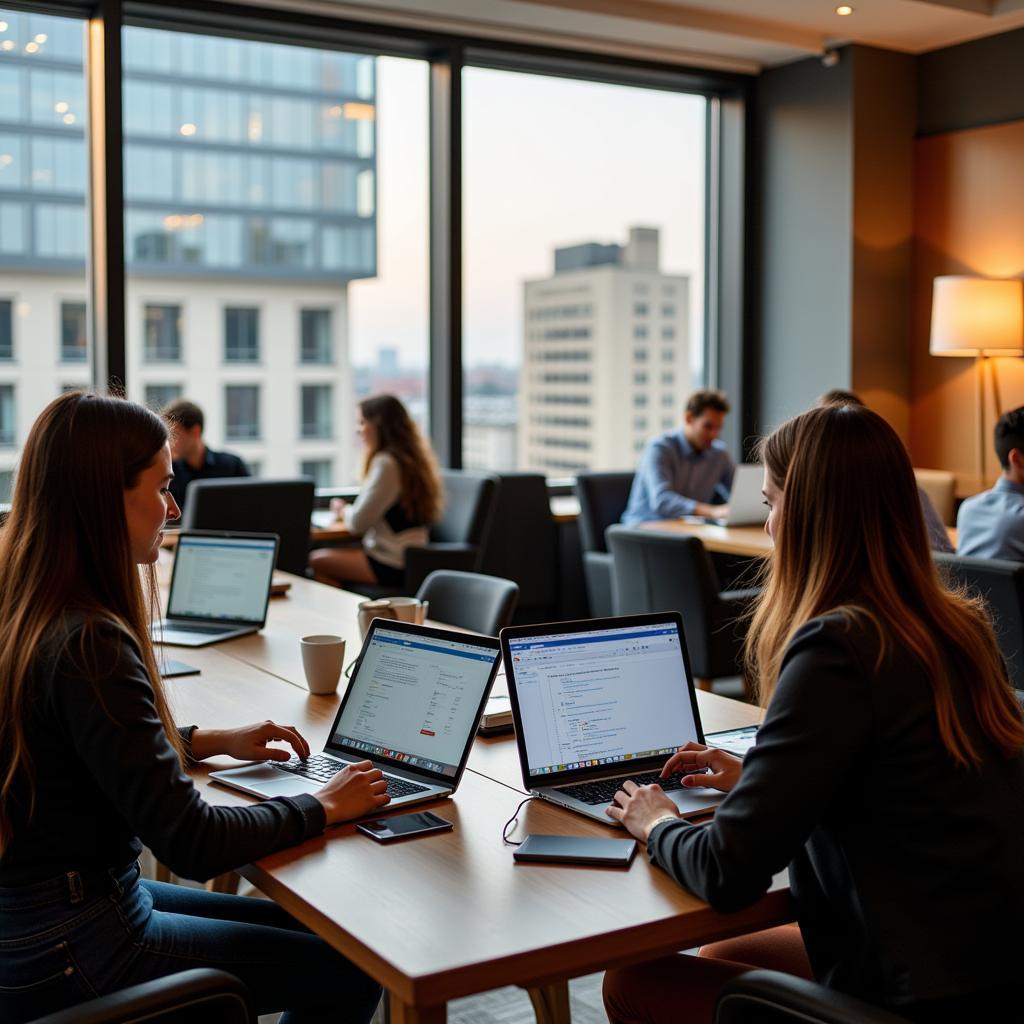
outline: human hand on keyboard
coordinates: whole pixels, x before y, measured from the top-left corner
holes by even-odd
[[[198,729],[193,732],[191,743],[193,757],[198,760],[217,754],[226,754],[243,761],[269,760],[283,762],[290,760],[291,753],[284,748],[268,746],[272,742],[278,741],[287,743],[299,758],[307,758],[311,752],[308,743],[294,726],[282,726],[270,720],[231,729],[219,730]]]
[[[662,770],[662,778],[667,778],[676,773],[682,773],[683,777],[680,781],[684,787],[696,786],[713,788],[723,792],[729,792],[739,780],[743,763],[742,759],[724,751],[691,741],[669,758]]]
[[[328,824],[349,820],[385,806],[391,800],[387,793],[387,783],[381,771],[373,767],[369,760],[348,765],[332,777],[322,789],[313,794],[324,807]]]

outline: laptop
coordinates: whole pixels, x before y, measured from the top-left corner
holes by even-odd
[[[278,544],[278,535],[213,531],[186,531],[182,530],[176,548],[166,618],[150,626],[153,642],[179,646],[197,647],[256,632],[265,625]]]
[[[608,824],[617,824],[604,813],[627,778],[644,785],[657,781],[684,816],[712,810],[725,795],[706,787],[684,788],[679,780],[660,780],[660,771],[669,757],[689,741],[705,742],[679,613],[664,613],[507,628],[500,631],[500,641],[510,694],[524,787],[533,795]]]
[[[303,761],[267,762],[210,773],[212,780],[259,797],[291,796],[317,791],[335,774],[351,763],[368,760],[384,772],[391,801],[386,809],[449,796],[456,790],[464,771],[478,723],[497,670],[500,649],[497,639],[380,618],[372,621],[323,751]]]
[[[731,527],[750,526],[762,526],[767,519],[768,510],[765,505],[762,491],[764,474],[763,466],[756,464],[739,464],[735,469],[729,501],[729,514],[722,518],[709,517],[707,521],[716,525]]]

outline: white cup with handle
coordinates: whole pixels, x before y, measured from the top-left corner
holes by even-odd
[[[327,695],[336,691],[342,670],[346,643],[341,636],[327,634],[303,636],[300,642],[304,672],[308,688],[312,694]]]

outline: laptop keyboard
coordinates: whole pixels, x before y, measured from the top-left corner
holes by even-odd
[[[213,635],[222,633],[230,630],[236,627],[221,625],[194,625],[177,622],[165,624],[164,632],[171,632],[192,633],[204,635]]]
[[[298,758],[293,758],[287,762],[277,763],[278,768],[318,783],[325,784],[347,765],[332,758],[321,755],[314,755],[304,761]],[[392,799],[427,791],[428,787],[392,776],[384,775],[387,786],[387,793]]]
[[[675,774],[662,780],[659,770],[636,775],[586,782],[556,788],[558,792],[577,799],[586,804],[593,805],[611,803],[615,793],[622,788],[622,783],[628,778],[641,786],[657,783],[666,791],[683,789],[681,781],[682,774]]]

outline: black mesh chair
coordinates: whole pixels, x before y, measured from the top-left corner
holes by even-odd
[[[446,570],[439,570],[431,573],[424,581],[415,596],[429,603],[429,618],[489,636],[496,636],[500,629],[511,624],[520,592],[518,585],[513,581],[483,574]]]
[[[606,544],[605,533],[608,527],[619,522],[626,508],[634,477],[633,472],[595,472],[577,474],[575,492],[580,504],[579,527],[586,590],[590,613],[593,617],[605,617],[613,614],[613,561]]]
[[[558,553],[556,527],[551,511],[546,479],[542,474],[526,473],[502,473],[499,478],[499,496],[482,558],[481,571],[492,576],[514,581],[519,586],[519,598],[516,613],[516,623],[549,621],[556,617],[558,598]]]
[[[303,576],[308,566],[310,531],[315,486],[311,478],[273,480],[239,478],[228,479],[194,480],[188,486],[186,507],[182,520],[182,528],[276,533],[280,539],[276,568]]]
[[[941,572],[951,584],[965,587],[970,594],[981,597],[987,604],[1012,684],[1017,690],[1024,690],[1024,563],[1013,561],[976,558],[935,552],[933,556]]]
[[[423,546],[411,546],[406,549],[405,579],[401,588],[380,585],[350,584],[350,589],[370,597],[413,595],[431,572],[440,569],[474,572],[480,570],[484,548],[491,528],[500,482],[494,474],[456,470],[442,470],[441,475],[444,490],[445,506],[441,519],[429,529],[430,543]]]
[[[714,1019],[716,1024],[788,1024],[795,1021],[804,1024],[908,1024],[905,1018],[819,984],[776,971],[758,970],[745,973],[726,983],[717,1000]]]
[[[257,1018],[247,989],[237,977],[220,970],[202,968],[189,970],[163,978],[130,987],[37,1019],[33,1024],[135,1024],[142,1021],[163,1024],[256,1024]]]
[[[721,592],[715,568],[699,538],[613,525],[605,533],[614,562],[614,614],[635,614],[676,610],[681,614],[691,665],[697,684],[704,689],[710,689],[712,679],[741,674],[740,658],[746,630],[745,614],[758,591],[754,589]]]

